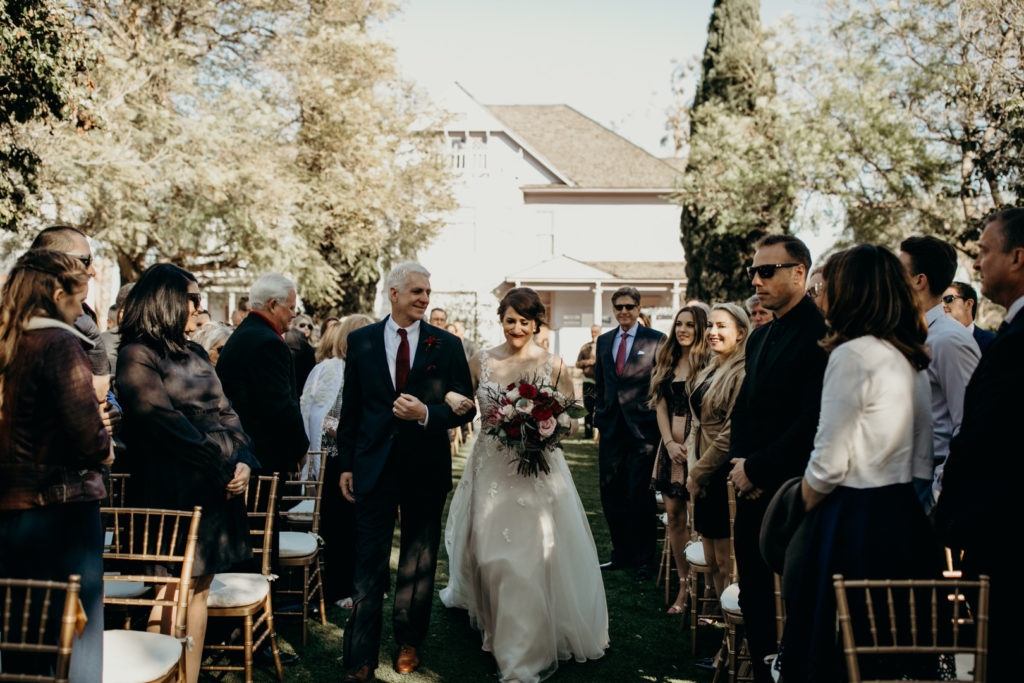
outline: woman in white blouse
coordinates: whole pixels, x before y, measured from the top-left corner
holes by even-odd
[[[898,258],[883,247],[861,245],[832,256],[824,268],[823,309],[830,328],[822,344],[830,354],[823,385],[820,418],[813,449],[800,488],[809,513],[807,549],[802,564],[791,571],[800,572],[795,595],[789,597],[780,664],[786,682],[842,680],[841,664],[835,636],[836,611],[832,576],[837,573],[851,579],[900,578],[931,578],[936,572],[939,551],[911,483],[915,473],[930,465],[930,394],[925,369],[930,361],[925,345],[927,328],[914,303],[913,296]]]
[[[341,494],[338,484],[341,473],[337,455],[336,432],[341,409],[345,358],[349,333],[374,322],[368,315],[351,315],[339,323],[329,326],[321,338],[316,354],[317,364],[310,373],[305,383],[300,401],[300,407],[312,451],[324,451],[327,460],[321,464],[319,455],[311,456],[303,466],[302,479],[316,479],[321,465],[326,467],[321,513],[320,529],[325,541],[324,556],[326,597],[340,607],[348,608],[352,606],[352,582],[354,551],[354,514],[351,506]]]

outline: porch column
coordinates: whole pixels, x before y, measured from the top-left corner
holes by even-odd
[[[601,282],[597,281],[594,286],[593,290],[594,294],[593,307],[594,325],[602,326],[603,287]]]
[[[683,290],[679,281],[674,281],[672,284],[671,298],[672,296],[672,306],[673,312],[678,311],[682,306],[681,295]]]

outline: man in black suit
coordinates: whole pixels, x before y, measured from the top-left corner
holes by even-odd
[[[253,441],[256,455],[262,466],[256,474],[268,475],[278,471],[283,476],[295,473],[309,445],[298,403],[291,352],[283,338],[295,313],[297,296],[295,284],[280,274],[272,273],[261,276],[253,285],[250,292],[251,311],[238,325],[221,352],[216,369],[226,395],[240,418],[243,428]]]
[[[1020,483],[1024,478],[1024,462],[1021,458],[1020,416],[1024,413],[1024,313],[1024,208],[1005,210],[990,216],[980,239],[974,269],[980,273],[983,295],[1007,309],[1005,321],[986,349],[966,389],[963,418],[959,433],[953,437],[943,475],[943,488],[934,512],[936,525],[945,546],[963,550],[963,571],[972,579],[984,574],[991,578],[988,680],[994,683],[1021,680],[1016,652],[1020,635],[1019,619],[1024,607],[1024,588],[1019,579],[1018,563],[1007,549],[1008,526],[1020,516]]]
[[[746,347],[746,374],[732,414],[730,453],[734,466],[729,476],[738,493],[734,525],[735,552],[739,576],[740,598],[755,677],[758,683],[772,681],[763,657],[777,652],[773,573],[762,558],[759,547],[760,529],[767,506],[778,488],[789,478],[802,476],[812,450],[819,415],[822,384],[827,358],[818,341],[825,335],[825,322],[813,299],[807,297],[805,283],[811,264],[810,253],[802,241],[789,235],[772,235],[763,239],[756,250],[750,276],[761,306],[774,313],[774,320],[752,332]]]
[[[306,380],[316,363],[315,351],[309,342],[309,337],[312,333],[313,327],[312,321],[307,315],[299,315],[292,320],[289,331],[283,336],[288,346],[292,356],[295,373],[295,385],[297,397],[301,397]]]
[[[444,502],[452,487],[450,446],[446,432],[473,419],[475,408],[459,416],[444,401],[450,391],[469,397],[473,395],[471,375],[460,339],[423,321],[430,299],[429,271],[412,262],[397,265],[386,278],[392,313],[382,321],[349,334],[338,441],[342,475],[339,482],[344,496],[355,504],[356,546],[354,607],[344,633],[344,668],[349,672],[343,681],[359,683],[372,680],[379,655],[382,620],[382,598],[386,588],[396,510],[401,507],[401,538],[393,614],[394,636],[400,648],[395,668],[400,673],[412,673],[420,663],[417,649],[426,637],[434,591],[434,581]]]
[[[978,298],[976,290],[969,284],[964,282],[954,281],[945,291],[942,297],[943,307],[946,313],[966,327],[972,335],[980,351],[984,352],[988,345],[995,337],[995,333],[979,328],[975,323],[978,306]]]
[[[594,422],[600,432],[599,457],[600,495],[612,542],[611,560],[602,565],[602,569],[636,568],[635,579],[641,582],[649,577],[656,546],[656,503],[650,487],[655,451],[660,438],[655,411],[648,406],[651,376],[658,346],[665,338],[664,334],[639,324],[640,294],[634,287],[623,287],[615,292],[611,299],[618,325],[616,329],[599,336],[596,341],[595,385],[596,407]]]

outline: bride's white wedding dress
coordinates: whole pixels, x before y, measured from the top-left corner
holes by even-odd
[[[544,680],[555,672],[559,662],[572,658],[580,662],[601,657],[608,646],[608,615],[604,587],[593,537],[583,507],[560,448],[547,455],[551,473],[526,477],[519,475],[509,453],[497,441],[481,432],[467,462],[465,471],[453,497],[446,526],[445,543],[449,558],[450,584],[439,594],[445,606],[467,609],[472,624],[483,632],[483,648],[495,657],[503,682],[533,683]],[[477,392],[482,416],[492,409],[484,389],[502,386],[492,381],[487,352],[482,355],[480,386]],[[546,359],[542,376],[551,376],[553,355]]]

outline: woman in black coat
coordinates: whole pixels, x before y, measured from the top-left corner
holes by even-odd
[[[201,303],[198,285],[191,273],[171,264],[156,264],[145,271],[127,299],[122,323],[116,381],[123,412],[122,433],[127,449],[132,481],[128,491],[129,501],[139,506],[184,510],[200,505],[202,512],[193,576],[194,593],[189,602],[188,631],[196,643],[186,658],[189,683],[198,679],[206,626],[206,601],[213,575],[251,557],[248,522],[242,497],[252,468],[258,466],[250,442],[223,391],[214,368],[202,347],[186,339],[186,334],[196,330]]]

